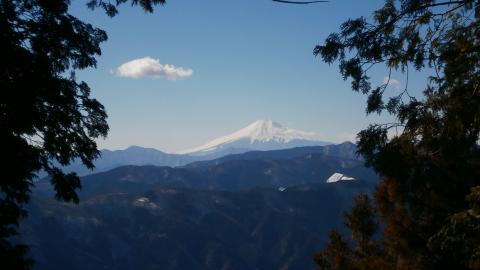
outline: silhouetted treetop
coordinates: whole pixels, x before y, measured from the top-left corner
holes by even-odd
[[[330,34],[322,45],[316,47],[313,52],[329,64],[338,61],[342,78],[351,80],[353,90],[368,95],[366,113],[388,113],[393,116],[393,123],[383,124],[373,124],[358,134],[358,146],[368,165],[372,166],[383,178],[375,194],[375,210],[385,227],[378,233],[382,236],[379,245],[383,261],[392,269],[479,269],[480,261],[478,242],[480,235],[478,220],[468,202],[475,198],[480,180],[480,150],[479,145],[480,123],[480,1],[386,0],[384,6],[374,12],[371,20],[365,18],[351,19],[342,24],[339,32]],[[372,84],[369,71],[373,66],[384,65],[387,74],[397,71],[404,75],[405,88],[398,90],[388,88],[389,80],[377,87]],[[411,69],[431,74],[421,96],[413,96],[407,79]],[[351,263],[367,268],[367,261],[378,256],[366,255],[353,258]],[[393,135],[388,131],[399,128],[399,133]],[[354,239],[357,244],[364,241],[354,235]],[[361,219],[369,220],[369,216],[355,215]]]
[[[90,89],[86,82],[76,80],[75,70],[96,66],[96,57],[101,54],[100,43],[107,40],[106,32],[76,18],[68,12],[70,0],[0,0],[0,51],[2,55],[2,61],[0,65],[0,139],[2,146],[2,162],[0,168],[3,174],[0,184],[0,260],[5,269],[28,269],[31,264],[24,256],[27,250],[25,246],[12,244],[9,239],[17,233],[17,228],[20,217],[26,214],[22,207],[28,200],[35,173],[40,170],[47,171],[55,190],[55,197],[60,200],[78,202],[76,191],[80,186],[79,178],[73,173],[65,174],[57,164],[66,165],[78,157],[88,168],[94,167],[92,162],[99,154],[94,138],[106,137],[108,130],[106,110],[98,101],[90,97]],[[128,1],[118,0],[114,3],[99,0],[87,3],[90,8],[103,7],[110,17],[117,13],[116,6]],[[140,6],[148,12],[152,11],[154,5],[165,3],[160,0],[131,0],[131,4]]]
[[[132,6],[139,6],[147,12],[153,12],[155,5],[164,5],[166,2],[166,0],[117,0],[113,1],[95,0],[87,0],[87,6],[92,10],[98,7],[104,9],[104,10],[108,16],[112,17],[118,14],[118,10],[117,7],[122,4],[130,2]]]

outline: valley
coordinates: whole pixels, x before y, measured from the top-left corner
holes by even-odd
[[[300,147],[268,151],[256,151],[224,156],[213,160],[199,161],[176,167],[145,165],[125,165],[106,171],[82,177],[82,188],[79,193],[81,201],[79,205],[58,202],[52,199],[55,193],[46,179],[39,181],[34,189],[32,202],[28,206],[29,216],[21,225],[22,241],[32,246],[31,253],[36,262],[35,269],[159,269],[199,269],[313,269],[312,256],[326,244],[329,229],[334,228],[343,230],[342,213],[350,208],[357,193],[371,193],[378,177],[363,165],[363,160],[356,156],[355,144],[345,143],[336,145]],[[335,176],[337,181],[327,181]]]

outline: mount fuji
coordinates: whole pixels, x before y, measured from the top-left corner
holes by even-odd
[[[177,153],[166,153],[155,149],[132,146],[126,149],[113,151],[105,149],[102,153],[101,157],[94,162],[96,169],[93,171],[85,167],[80,160],[76,160],[68,166],[64,167],[65,172],[75,172],[81,176],[96,172],[106,171],[120,166],[131,165],[144,165],[167,166],[183,166],[193,162],[211,160],[232,154],[239,154],[256,150],[277,150],[307,146],[323,146],[332,144],[321,140],[318,134],[286,128],[277,123],[270,120],[259,120],[231,134],[220,137],[202,146]],[[39,178],[46,176],[46,172],[39,172]]]
[[[220,156],[230,154],[241,153],[254,150],[266,151],[308,146],[322,146],[332,144],[322,140],[319,135],[313,132],[306,132],[285,127],[278,123],[271,120],[257,120],[249,125],[233,133],[215,139],[199,147],[179,152],[179,154],[187,154],[197,156],[211,155]]]

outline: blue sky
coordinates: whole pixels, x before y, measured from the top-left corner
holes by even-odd
[[[128,5],[121,7],[119,15],[110,19],[100,10],[91,11],[86,8],[83,1],[74,1],[70,11],[80,18],[108,32],[109,40],[102,44],[103,55],[98,58],[98,68],[78,72],[78,78],[87,81],[92,89],[92,95],[105,105],[109,116],[110,133],[107,139],[98,141],[100,148],[120,149],[133,145],[152,147],[169,152],[195,147],[217,137],[234,131],[258,119],[272,119],[288,127],[321,133],[325,140],[340,142],[347,139],[370,123],[389,121],[388,116],[365,116],[365,97],[350,90],[350,84],[341,78],[336,65],[329,66],[313,56],[312,52],[315,45],[320,43],[346,19],[369,15],[382,4],[383,0],[356,1],[339,0],[328,3],[311,5],[287,5],[264,0],[216,0],[202,1],[172,0],[162,7],[157,7],[153,14],[147,14],[138,8],[132,8]],[[193,70],[192,76],[176,80],[164,78],[141,78],[121,77],[115,70],[124,63],[148,56],[162,63]],[[380,84],[388,73],[380,66],[371,73],[374,82]],[[417,74],[409,79],[409,86],[421,88],[424,83],[423,74]],[[396,79],[403,85],[403,77],[395,74]]]

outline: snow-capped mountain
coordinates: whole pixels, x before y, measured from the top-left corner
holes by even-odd
[[[297,130],[284,127],[282,125],[271,120],[259,120],[254,122],[246,127],[228,135],[217,138],[199,147],[180,152],[180,154],[201,155],[205,155],[215,153],[224,154],[240,153],[253,150],[275,150],[295,147],[328,145],[329,143],[321,140],[320,136],[316,133]]]

